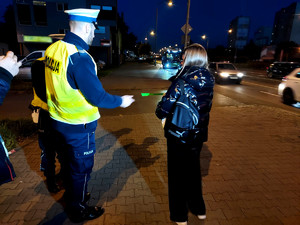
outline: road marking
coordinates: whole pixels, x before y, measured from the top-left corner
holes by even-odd
[[[257,86],[268,88],[269,88],[277,90],[277,88],[269,86],[262,85],[250,82],[246,81],[243,81],[243,83],[250,84]]]
[[[165,93],[141,93],[141,96],[145,97],[143,96],[157,95],[162,95]]]
[[[270,93],[269,92],[259,91],[259,92],[270,95],[278,97],[281,97],[279,95]]]

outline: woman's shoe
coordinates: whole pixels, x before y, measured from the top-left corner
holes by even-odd
[[[206,219],[206,215],[197,215],[198,219],[202,220]]]
[[[176,221],[177,225],[187,225],[187,222],[177,222]]]

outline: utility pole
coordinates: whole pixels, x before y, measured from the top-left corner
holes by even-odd
[[[155,46],[154,55],[155,61],[154,62],[154,66],[156,66],[156,58],[157,44],[157,32],[158,18],[158,6],[156,9],[156,18],[155,33]]]
[[[188,30],[189,22],[190,6],[190,0],[188,0],[187,7],[187,15],[186,19],[185,32],[184,44],[184,48],[188,47],[187,46],[188,38]]]

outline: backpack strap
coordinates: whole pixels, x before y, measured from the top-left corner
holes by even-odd
[[[185,94],[184,85],[184,81],[182,79],[178,79],[179,84],[181,91],[182,94]]]

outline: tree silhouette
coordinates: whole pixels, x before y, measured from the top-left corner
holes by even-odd
[[[300,59],[296,56],[297,51],[297,47],[299,47],[299,45],[292,41],[288,41],[290,42],[282,42],[277,45],[275,52],[275,59],[280,60],[280,56],[282,53],[282,60],[285,61],[293,60],[298,58],[298,60]]]
[[[250,40],[250,41],[244,48],[243,52],[244,56],[250,60],[256,60],[260,58],[260,55],[262,48],[256,45],[255,44],[253,40]]]
[[[135,48],[136,43],[137,39],[137,38],[132,32],[128,33],[129,29],[129,28],[126,24],[124,20],[124,19],[123,12],[121,16],[118,15],[118,27],[121,33],[122,45],[122,49],[120,50],[132,50],[132,52]]]
[[[138,48],[138,54],[141,55],[150,55],[151,49],[151,45],[148,43],[141,43]]]

